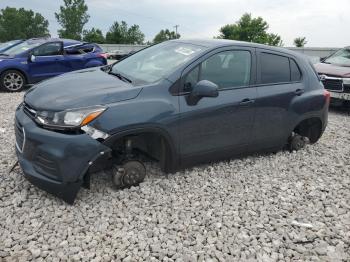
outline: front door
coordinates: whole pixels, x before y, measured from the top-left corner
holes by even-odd
[[[184,162],[189,158],[204,157],[205,155],[214,156],[213,153],[219,155],[234,150],[238,151],[242,148],[250,143],[255,112],[256,88],[249,86],[254,80],[254,72],[255,56],[254,49],[245,48],[243,49],[227,49],[214,52],[201,59],[200,62],[186,69],[183,75],[182,83],[184,90],[184,95],[179,96],[179,103],[181,115],[179,129],[181,154]],[[194,105],[189,104],[187,98],[193,86],[200,80],[208,80],[218,85],[219,89],[219,95],[215,98],[203,98]]]
[[[61,72],[60,67],[62,67],[62,63],[64,59],[63,56],[63,51],[62,42],[49,42],[51,43],[46,43],[36,48],[30,52],[31,56],[31,60],[28,65],[30,73],[34,81],[37,82],[57,75]]]

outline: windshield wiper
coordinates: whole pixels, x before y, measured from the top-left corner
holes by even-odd
[[[9,55],[4,53],[0,53],[0,55],[5,56],[9,56]]]
[[[111,69],[108,73],[113,75],[117,77],[121,80],[125,82],[132,83],[132,80],[131,80],[125,76],[119,73],[115,72],[114,73]]]

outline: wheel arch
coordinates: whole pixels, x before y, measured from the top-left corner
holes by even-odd
[[[13,70],[16,71],[20,72],[25,78],[26,84],[30,83],[29,82],[30,77],[29,76],[25,71],[25,70],[15,67],[11,67],[7,68],[4,68],[2,71],[1,69],[0,76],[7,71]]]
[[[320,116],[310,116],[302,119],[294,126],[293,131],[298,134],[309,138],[311,144],[316,143],[322,135],[323,131],[323,122]]]
[[[161,150],[166,150],[165,154],[167,157],[164,164],[162,167],[163,171],[170,172],[174,171],[179,163],[179,156],[175,145],[175,141],[167,131],[162,128],[158,127],[136,127],[138,128],[133,128],[115,133],[108,138],[104,143],[107,147],[113,148],[113,145],[122,139],[129,136],[136,136],[144,134],[152,134],[157,136],[161,138],[165,143],[166,147]]]

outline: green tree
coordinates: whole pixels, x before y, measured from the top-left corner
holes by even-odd
[[[15,39],[24,39],[36,37],[45,37],[50,36],[48,28],[49,22],[39,13],[35,13],[31,10],[26,10],[23,8],[18,9],[9,7],[0,10],[0,42],[3,42]]]
[[[98,43],[105,43],[105,39],[103,34],[101,30],[93,27],[89,30],[84,30],[83,33],[83,40],[87,42]]]
[[[106,38],[106,42],[108,43],[121,44],[142,44],[144,40],[144,35],[140,29],[138,25],[132,25],[129,29],[127,24],[124,20],[120,23],[116,22],[115,21],[108,32],[107,31]]]
[[[252,42],[271,45],[278,46],[282,46],[283,44],[280,36],[276,34],[268,33],[267,31],[269,28],[268,22],[264,21],[262,17],[252,18],[251,14],[246,13],[234,24],[228,24],[220,28],[220,35],[217,37],[220,38]]]
[[[88,15],[87,10],[88,12],[88,7],[83,0],[64,0],[64,6],[60,6],[60,12],[54,14],[59,24],[61,25],[62,29],[59,29],[58,32],[59,36],[63,38],[68,38],[72,39],[81,40],[81,37],[84,25],[88,22],[90,16]]]
[[[158,43],[169,40],[173,39],[177,39],[180,38],[180,34],[176,34],[176,32],[165,29],[166,30],[162,30],[154,37],[153,42],[154,43]]]
[[[128,42],[131,44],[143,44],[145,36],[140,29],[139,25],[132,25],[128,30]]]
[[[303,47],[307,44],[306,37],[297,37],[299,38],[295,38],[294,41],[294,45],[297,47]]]

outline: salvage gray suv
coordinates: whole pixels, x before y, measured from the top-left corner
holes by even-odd
[[[110,170],[112,181],[119,188],[134,186],[143,181],[146,175],[144,160],[149,159],[158,161],[163,171],[170,172],[196,163],[220,160],[251,152],[264,151],[274,151],[284,148],[299,150],[306,142],[315,143],[321,136],[327,124],[329,94],[324,88],[312,66],[307,60],[295,53],[284,49],[249,43],[224,40],[192,41],[173,40],[149,47],[111,66],[87,69],[65,74],[38,84],[25,94],[23,103],[18,106],[15,118],[16,152],[25,177],[36,185],[72,204],[81,185],[88,187],[90,174],[101,169]]]

